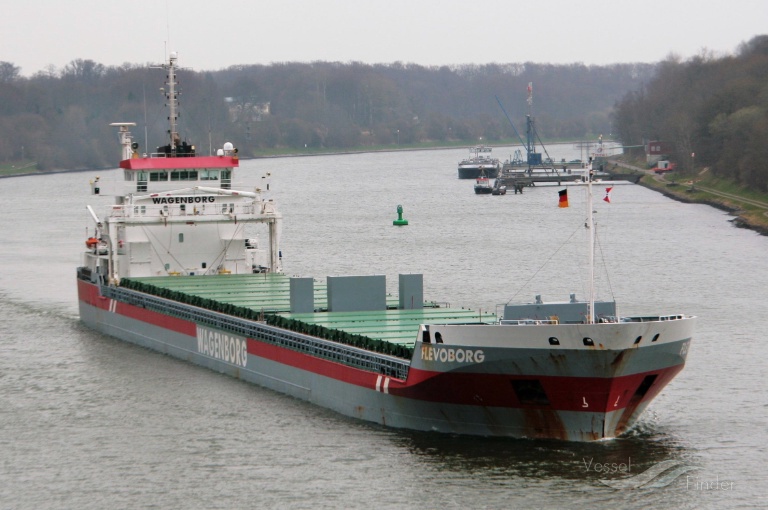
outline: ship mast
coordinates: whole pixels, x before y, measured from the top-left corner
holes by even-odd
[[[169,56],[169,63],[158,67],[168,70],[167,81],[167,90],[164,89],[169,109],[169,115],[168,119],[170,124],[170,128],[168,132],[170,139],[170,145],[171,153],[175,155],[180,139],[177,126],[178,110],[178,94],[176,90],[177,86],[176,77],[176,71],[178,56],[177,52],[171,52]]]

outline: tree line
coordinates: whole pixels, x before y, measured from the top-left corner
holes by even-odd
[[[528,108],[527,85],[533,83],[533,113],[541,138],[588,139],[611,132],[613,105],[631,91],[640,90],[658,71],[655,64],[616,64],[608,66],[558,65],[529,63],[447,66],[425,66],[399,63],[370,65],[357,62],[312,62],[237,66],[215,71],[179,70],[180,102],[179,131],[183,139],[195,144],[199,153],[206,154],[229,141],[235,144],[243,157],[255,156],[265,149],[279,148],[346,149],[363,146],[393,146],[427,142],[461,141],[471,144],[517,139],[515,128],[523,135]],[[106,168],[114,166],[119,154],[115,130],[107,125],[112,122],[135,122],[134,137],[143,152],[153,152],[156,147],[168,143],[166,98],[159,89],[164,86],[165,70],[149,64],[103,65],[90,60],[75,59],[61,69],[50,67],[28,78],[20,76],[20,68],[9,62],[0,62],[0,162],[34,161],[40,169]],[[512,120],[511,126],[499,105],[500,101]]]
[[[763,192],[768,191],[768,36],[758,36],[739,46],[738,51],[732,57],[716,58],[706,52],[685,62],[672,58],[660,63],[655,77],[638,90],[630,92],[616,104],[614,127],[625,145],[639,145],[651,140],[665,141],[673,148],[669,156],[685,174],[694,174],[707,167],[716,175]]]

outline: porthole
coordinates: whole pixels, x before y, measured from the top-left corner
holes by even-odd
[[[656,333],[652,339],[652,342],[656,342],[658,339],[660,335],[660,334]]]
[[[586,346],[594,346],[594,341],[589,337],[584,337],[583,340],[583,344]]]
[[[642,339],[642,336],[639,336],[635,339],[634,344],[635,345],[639,344]]]
[[[559,340],[555,337],[549,337],[549,344],[552,345],[560,345],[560,344]]]

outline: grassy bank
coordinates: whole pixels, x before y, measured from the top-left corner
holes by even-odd
[[[694,178],[679,175],[672,173],[662,176],[658,176],[649,173],[642,178],[640,184],[660,192],[671,198],[685,202],[705,204],[731,212],[734,216],[734,224],[740,227],[752,229],[764,235],[768,235],[768,193],[759,192],[749,188],[737,185],[732,182],[712,176],[708,171],[704,170]]]
[[[282,157],[298,157],[324,155],[403,151],[420,150],[434,150],[456,148],[467,148],[472,146],[472,142],[460,141],[446,141],[436,145],[434,142],[428,142],[409,144],[369,146],[370,145],[341,149],[313,148],[309,147],[302,149],[282,147],[284,148],[259,149],[250,157],[243,157],[243,159],[275,158]],[[18,176],[39,173],[40,171],[34,161],[17,161],[0,164],[0,178],[5,177]],[[510,140],[500,140],[488,145],[497,146],[508,146],[516,143]],[[52,172],[69,170],[57,169]]]
[[[17,175],[21,175],[35,173],[38,171],[36,163],[28,161],[22,161],[10,163],[0,164],[0,177],[4,177]]]
[[[291,148],[280,148],[260,149],[254,152],[253,158],[286,157],[360,153],[405,151],[416,150],[432,150],[456,148],[467,148],[473,145],[469,142],[463,141],[448,141],[437,144],[434,142],[426,142],[409,144],[391,145],[367,145],[341,149],[317,148],[308,147],[303,149]],[[499,145],[511,145],[512,141],[507,141],[501,140],[488,145],[496,146]]]
[[[308,147],[304,148],[286,147],[260,149],[256,150],[250,155],[245,156],[241,152],[241,156],[243,160],[251,159],[287,157],[296,157],[343,154],[350,154],[423,150],[460,149],[466,149],[469,156],[468,148],[483,144],[493,147],[513,147],[522,148],[517,138],[496,140],[473,140],[427,141],[408,144],[364,145],[346,148],[318,148]],[[40,172],[34,161],[17,161],[0,164],[0,177],[35,173]],[[571,140],[552,139],[545,142],[550,144],[565,143],[576,143]],[[497,154],[493,155],[502,160],[509,157],[509,154]],[[50,171],[69,171],[66,169],[56,169]],[[92,170],[100,170],[96,168]]]

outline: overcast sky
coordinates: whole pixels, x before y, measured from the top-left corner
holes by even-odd
[[[588,1],[562,0],[319,0],[66,0],[0,0],[0,60],[19,65],[23,76],[30,76],[52,65],[59,69],[75,59],[89,59],[105,65],[138,64],[164,61],[168,51],[178,51],[180,64],[195,70],[216,70],[239,64],[326,61],[377,63],[399,62],[432,65],[503,63],[517,62],[606,64],[633,62],[659,62],[671,54],[687,59],[707,50],[719,56],[736,52],[738,45],[757,35],[768,34],[768,0],[733,0],[714,4],[700,0],[596,0]]]

